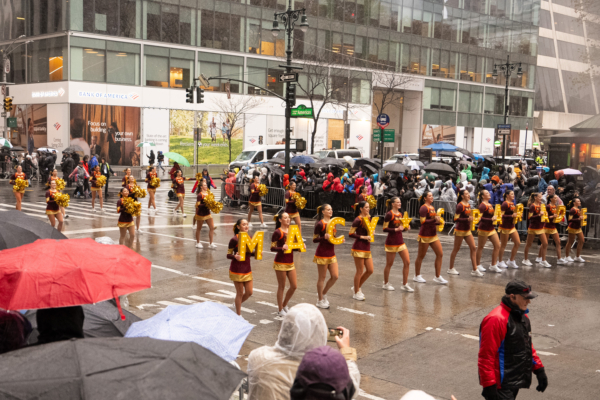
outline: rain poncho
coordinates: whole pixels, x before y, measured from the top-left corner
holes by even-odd
[[[298,304],[290,309],[284,318],[277,342],[273,347],[264,346],[252,351],[248,358],[248,364],[249,400],[277,400],[290,398],[290,389],[293,384],[298,367],[305,353],[310,350],[326,345],[328,332],[325,320],[321,313],[315,306],[307,304]],[[359,392],[360,376],[357,365],[354,361],[347,361],[350,375],[357,393]]]
[[[443,190],[442,188],[440,199],[443,201],[454,202],[454,204],[457,200],[457,196],[455,191],[452,186],[452,182],[450,180],[445,183]]]
[[[426,190],[427,190],[428,186],[424,178],[418,182],[417,187],[415,190],[415,195],[417,198],[421,197]]]
[[[488,167],[484,167],[482,173],[482,175],[480,179],[480,183],[483,180],[490,181],[490,178],[488,174],[489,174],[490,170]]]
[[[434,184],[434,186],[432,190],[431,190],[435,201],[440,199],[442,182],[441,180],[436,180]]]

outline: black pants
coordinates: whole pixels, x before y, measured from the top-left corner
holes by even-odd
[[[515,400],[519,391],[519,389],[502,389],[498,390],[498,400]]]
[[[110,177],[106,176],[107,180],[106,178],[105,191],[105,198],[108,198],[108,190],[109,182],[109,178]]]

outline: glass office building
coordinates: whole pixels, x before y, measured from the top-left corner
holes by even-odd
[[[244,129],[244,147],[254,144],[263,129],[267,133],[279,125],[284,112],[280,102],[258,88],[263,87],[282,95],[285,87],[278,81],[285,44],[283,31],[275,38],[271,32],[273,13],[289,6],[285,0],[247,0],[233,1],[203,0],[14,0],[4,2],[0,12],[3,28],[0,39],[5,45],[16,39],[16,48],[9,57],[11,66],[8,81],[17,85],[10,89],[17,105],[68,105],[60,113],[63,127],[72,129],[74,114],[84,119],[83,139],[91,145],[90,119],[80,105],[140,107],[137,140],[147,138],[146,131],[160,123],[147,114],[173,113],[177,109],[217,114],[210,102],[226,91],[226,81],[211,80],[205,103],[187,107],[183,90],[200,74],[246,80],[251,84],[231,83],[229,89],[233,96],[264,96],[266,106],[254,112],[265,114]],[[411,77],[402,89],[404,96],[388,110],[397,139],[391,151],[415,152],[422,145],[443,139],[482,153],[492,154],[495,125],[503,122],[505,77],[492,78],[493,66],[507,61],[521,63],[523,74],[509,78],[510,122],[517,133],[510,138],[515,155],[524,144],[519,134],[533,119],[541,0],[394,0],[291,0],[292,8],[305,8],[310,26],[306,33],[295,29],[293,55],[296,62],[326,62],[341,65],[331,68],[332,79],[341,87],[348,85],[350,90],[341,91],[337,100],[351,104],[346,113],[338,107],[328,106],[314,141],[321,147],[359,146],[367,153],[373,153],[370,137],[374,126],[372,85],[378,73],[404,74]],[[295,136],[311,130],[310,121],[296,121]],[[343,73],[344,67],[367,72],[360,77],[349,77]],[[54,124],[47,109],[46,130],[48,145]],[[207,126],[221,125],[221,119],[212,115]],[[74,139],[71,131],[61,142],[69,142]],[[172,134],[172,120],[163,125]],[[19,119],[27,129],[28,117]],[[104,121],[98,126],[109,127],[112,123]],[[349,131],[344,130],[344,122],[351,124]]]

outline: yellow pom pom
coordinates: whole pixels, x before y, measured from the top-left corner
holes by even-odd
[[[132,191],[132,195],[137,198],[145,198],[147,194],[147,190],[143,189],[136,185],[133,189]]]
[[[124,208],[127,213],[135,217],[140,216],[141,214],[142,208],[141,203],[136,201],[132,198],[131,197],[127,197],[122,199],[122,203]]]
[[[155,177],[151,179],[150,184],[153,188],[156,188],[160,187],[160,182],[161,182],[160,178],[156,177]]]
[[[260,184],[258,188],[259,193],[261,197],[266,196],[268,192],[268,188],[264,184]]]
[[[105,185],[107,181],[106,177],[102,175],[103,176],[99,176],[101,177],[96,178],[96,187],[101,188]]]
[[[199,181],[203,179],[203,176],[201,172],[200,172],[196,174],[195,177],[197,181]]]
[[[60,191],[64,190],[64,189],[66,186],[64,179],[57,179],[56,182],[56,189]]]
[[[223,203],[215,201],[214,194],[210,191],[208,191],[208,195],[207,196],[204,200],[204,204],[208,207],[211,212],[217,214],[223,209]]]
[[[13,187],[14,190],[20,192],[20,191],[24,191],[28,186],[29,185],[27,180],[24,180],[20,178],[18,178],[15,180],[15,184]]]
[[[55,201],[59,207],[63,207],[65,208],[69,206],[70,196],[67,194],[55,193],[54,198]]]
[[[375,209],[377,205],[377,201],[373,195],[368,195],[366,198],[366,200],[368,203],[370,207],[370,209]]]
[[[297,208],[301,210],[304,209],[307,203],[307,200],[298,193],[295,193],[291,198],[295,200],[295,204]]]

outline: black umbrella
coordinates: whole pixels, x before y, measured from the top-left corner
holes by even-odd
[[[342,159],[334,158],[330,157],[326,157],[318,160],[317,164],[322,164],[339,166],[345,168],[351,167],[350,166],[350,165],[346,160]]]
[[[85,400],[126,399],[130,400],[179,399],[228,400],[246,374],[236,368],[208,350],[192,342],[165,341],[147,338],[92,338],[57,342],[23,349],[3,354],[0,358],[0,398],[42,398],[46,400]]]
[[[44,220],[28,216],[21,211],[12,210],[8,211],[0,211],[0,250],[8,249],[18,247],[24,244],[32,243],[39,239],[67,239],[67,237],[52,227]]]
[[[374,165],[366,164],[365,164],[361,167],[365,170],[371,174],[375,174],[377,173],[379,168],[372,166]]]
[[[17,152],[21,151],[25,151],[25,149],[23,147],[19,146],[12,146],[14,147],[10,148],[10,151],[14,151]]]
[[[409,171],[409,167],[405,166],[399,159],[397,162],[389,164],[383,167],[383,170],[387,172],[391,172],[404,173],[408,171]]]
[[[143,320],[126,310],[122,310],[126,318],[122,320],[114,300],[109,300],[94,304],[87,304],[82,306],[84,314],[84,324],[83,329],[85,338],[110,337],[123,337],[131,325],[135,322]],[[25,315],[32,325],[33,331],[29,338],[28,343],[33,344],[37,342],[38,331],[37,330],[37,322],[36,318],[37,310],[28,310]]]
[[[459,156],[456,154],[457,153],[445,151],[441,151],[440,153],[439,151],[439,156],[444,157],[450,157],[454,158]]]
[[[496,160],[491,156],[483,155],[484,160],[489,162],[495,165],[496,164]]]
[[[463,154],[472,159],[476,158],[475,157],[473,153],[463,148],[457,147],[456,150],[457,151]]]
[[[424,167],[424,170],[428,172],[433,172],[444,175],[447,174],[456,174],[456,172],[450,165],[443,163],[434,162]]]
[[[460,162],[459,160],[459,164],[464,165],[468,165],[473,167],[476,165],[473,163],[465,160],[461,160]]]
[[[63,150],[63,153],[83,152],[83,150],[80,146],[76,145],[72,145]]]
[[[266,161],[269,163],[276,164],[285,165],[285,160],[281,158],[273,158],[273,159]]]
[[[377,170],[381,168],[381,163],[380,161],[368,158],[361,158],[355,160],[355,167],[365,166],[368,165],[372,166],[375,170]]]

